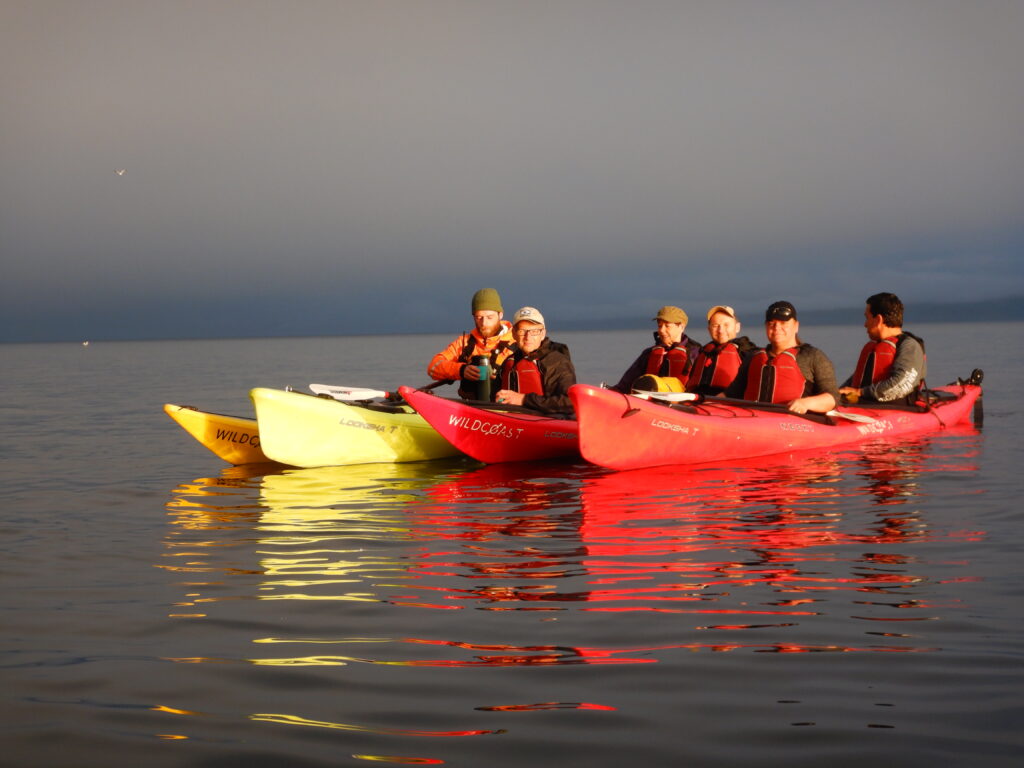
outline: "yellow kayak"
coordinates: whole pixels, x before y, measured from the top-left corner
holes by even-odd
[[[201,411],[191,406],[164,404],[164,411],[201,444],[220,458],[234,465],[257,463],[265,463],[270,461],[261,448],[260,437],[255,419]]]
[[[423,461],[460,455],[458,451],[408,405],[371,402],[349,403],[294,391],[257,388],[250,391],[256,412],[261,446],[265,454],[273,460],[298,467],[336,466],[370,463]]]

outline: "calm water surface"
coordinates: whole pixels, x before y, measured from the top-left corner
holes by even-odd
[[[985,368],[985,425],[815,454],[788,454],[746,464],[612,473],[577,462],[484,467],[468,460],[301,470],[272,466],[231,468],[204,450],[160,411],[164,401],[251,415],[247,389],[323,382],[381,387],[424,383],[425,360],[449,339],[436,336],[3,346],[2,425],[2,766],[360,766],[370,762],[472,766],[850,766],[1019,765],[1024,755],[1020,512],[1023,412],[1015,396],[1023,380],[1024,325],[924,325],[933,385]],[[554,334],[570,344],[581,381],[614,380],[650,337],[637,332]],[[856,327],[803,328],[806,339],[829,352],[841,373],[851,369],[864,332]]]

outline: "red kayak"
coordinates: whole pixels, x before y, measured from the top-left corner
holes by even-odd
[[[457,449],[477,460],[487,463],[530,461],[579,455],[579,430],[576,420],[548,416],[523,408],[445,398],[404,386],[399,388],[399,395],[410,405],[439,433]]]
[[[666,403],[627,395],[588,385],[576,384],[569,391],[580,426],[580,451],[585,460],[604,467],[621,470],[680,464],[693,464],[742,459],[799,450],[818,449],[847,443],[937,429],[968,421],[982,387],[972,384],[956,384],[930,390],[937,395],[931,405],[917,409],[872,404],[843,407],[829,416],[822,414],[793,415],[782,406],[707,398],[697,403]]]

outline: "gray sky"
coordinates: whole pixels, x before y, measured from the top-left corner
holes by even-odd
[[[1018,0],[696,1],[503,0],[307,1],[0,0],[0,340],[463,330],[471,292],[488,284],[501,290],[508,315],[521,303],[539,306],[552,326],[588,318],[644,322],[661,303],[680,304],[696,317],[715,302],[760,308],[785,297],[804,309],[860,305],[869,293],[892,289],[908,303],[1024,295],[1024,3]]]

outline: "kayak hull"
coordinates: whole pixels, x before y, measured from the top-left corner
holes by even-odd
[[[438,396],[408,387],[399,387],[399,394],[435,429],[455,448],[475,459],[490,464],[579,456],[579,430],[576,420],[552,417],[533,412],[504,410],[499,407],[490,408]]]
[[[742,459],[799,450],[818,449],[875,438],[939,429],[969,420],[975,402],[982,392],[978,385],[956,385],[936,389],[956,396],[942,401],[925,412],[867,407],[843,407],[842,412],[874,418],[873,424],[840,419],[808,418],[782,410],[760,409],[733,403],[716,403],[712,397],[701,404],[677,407],[579,383],[568,391],[579,419],[581,455],[588,461],[603,467],[621,470],[681,464],[695,464]]]
[[[348,403],[298,392],[257,387],[250,392],[256,411],[262,449],[266,455],[275,461],[299,467],[338,466],[359,464],[421,461],[455,456],[459,453],[409,406],[385,406],[366,403]]]
[[[236,465],[259,463],[265,463],[270,461],[261,448],[259,432],[256,419],[201,411],[191,406],[164,404],[164,411],[169,416],[201,444],[224,461]]]

